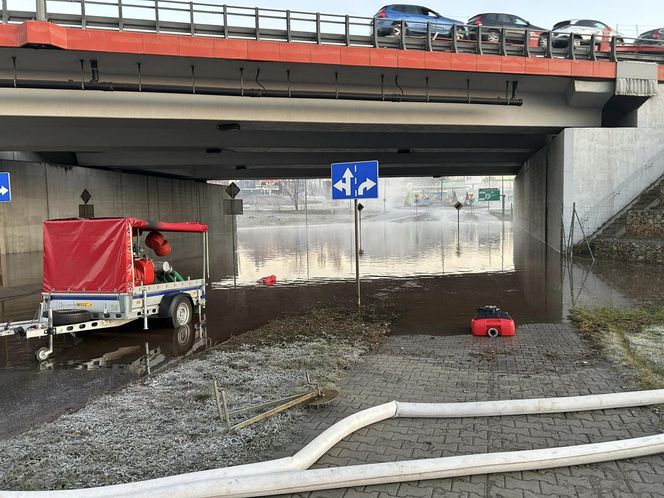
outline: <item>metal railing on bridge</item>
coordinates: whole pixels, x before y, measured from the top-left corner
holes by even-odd
[[[396,21],[377,18],[224,5],[205,1],[149,0],[36,0],[35,10],[25,11],[25,0],[2,0],[1,23],[17,23],[35,19],[49,21],[60,25],[122,31],[199,35],[228,38],[413,50],[441,51],[445,52],[614,61],[621,60],[637,60],[664,63],[664,45],[648,40],[605,35],[574,39],[561,47],[556,47],[551,31],[471,25],[453,25],[434,20],[427,22]]]

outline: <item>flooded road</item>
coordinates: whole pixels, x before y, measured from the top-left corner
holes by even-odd
[[[495,304],[509,311],[518,323],[563,321],[571,304],[578,302],[596,305],[626,304],[635,299],[657,299],[662,290],[650,280],[639,279],[644,270],[603,263],[590,267],[584,260],[577,260],[571,269],[562,269],[558,255],[532,238],[513,230],[512,224],[481,208],[461,213],[458,233],[455,209],[435,207],[424,209],[397,209],[384,213],[369,213],[363,219],[361,270],[364,303],[382,303],[400,312],[395,332],[405,334],[467,334],[469,319],[478,305]],[[349,213],[330,219],[310,215],[307,224],[292,224],[292,215],[287,213],[266,226],[244,226],[239,221],[237,271],[234,279],[227,255],[215,255],[212,243],[212,284],[204,323],[175,331],[155,321],[147,333],[137,321],[119,329],[96,332],[76,337],[57,337],[55,358],[41,365],[41,369],[66,368],[91,369],[120,366],[143,374],[150,358],[153,367],[212,346],[232,336],[251,330],[275,317],[319,307],[339,305],[353,307],[355,301],[353,227]],[[37,369],[32,353],[39,347],[39,340],[25,341],[3,337],[0,341],[0,369]],[[39,300],[36,292],[13,299],[0,299],[0,321],[24,319],[32,316]],[[21,271],[16,289],[40,288],[41,254],[23,255],[3,259],[30,271]],[[193,276],[200,272],[195,247],[186,249],[190,258],[175,260],[176,267]],[[270,288],[257,284],[258,278],[275,274],[278,284]],[[11,285],[3,290],[11,294]]]
[[[291,215],[274,215],[271,223],[256,227],[256,220],[239,221],[237,271],[234,277],[229,254],[216,254],[211,244],[212,280],[204,322],[174,330],[155,322],[147,332],[139,321],[120,328],[73,337],[57,337],[54,357],[38,365],[32,354],[42,343],[38,340],[24,341],[14,337],[0,338],[0,406],[16,408],[3,410],[2,417],[47,410],[48,416],[55,417],[62,411],[47,409],[49,401],[39,397],[56,383],[72,391],[67,408],[83,405],[91,393],[119,387],[128,381],[213,346],[235,335],[260,327],[271,319],[320,307],[341,306],[355,309],[353,225],[349,212],[331,219],[324,216],[309,215],[306,224]],[[604,263],[591,266],[581,258],[568,268],[563,267],[556,252],[544,248],[543,244],[514,230],[511,223],[482,209],[462,212],[457,232],[457,210],[435,207],[424,209],[397,209],[384,213],[367,213],[363,221],[361,266],[363,303],[380,303],[399,314],[393,329],[395,334],[469,334],[469,321],[477,307],[491,303],[509,311],[518,323],[557,322],[564,320],[572,304],[621,305],[640,300],[661,300],[663,279],[643,279],[644,273],[659,270]],[[31,318],[37,308],[38,294],[27,289],[39,290],[41,277],[41,254],[3,256],[3,287],[0,296],[0,321]],[[199,275],[197,247],[188,249],[189,259],[174,260],[175,267],[193,277]],[[270,288],[256,283],[259,278],[274,274],[278,284]],[[21,297],[10,298],[13,287]]]

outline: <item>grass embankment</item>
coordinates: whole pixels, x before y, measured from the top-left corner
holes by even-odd
[[[377,346],[389,332],[388,313],[375,307],[364,311],[362,317],[342,310],[325,310],[276,320],[255,331],[237,337],[200,357],[185,361],[159,374],[145,379],[118,392],[103,395],[78,412],[62,416],[54,422],[37,427],[6,441],[0,442],[0,490],[63,489],[121,483],[263,460],[297,440],[299,423],[307,416],[305,408],[295,408],[244,429],[229,433],[218,416],[212,390],[212,381],[216,378],[227,394],[230,411],[309,390],[305,383],[305,371],[322,386],[333,387],[363,355]]]
[[[664,388],[664,307],[652,307],[648,308],[573,308],[570,318],[579,330],[610,358],[633,368],[638,372],[638,381],[644,388]]]

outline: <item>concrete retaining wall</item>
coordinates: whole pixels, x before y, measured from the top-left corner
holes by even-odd
[[[561,248],[561,222],[568,237],[574,205],[588,237],[631,202],[645,189],[664,175],[664,84],[659,84],[659,95],[650,99],[637,111],[635,121],[638,127],[626,128],[570,128],[563,131],[547,146],[527,161],[515,179],[515,224],[556,250]],[[583,234],[577,222],[574,231],[574,244],[583,241]]]
[[[659,95],[648,100],[637,112],[637,128],[579,128],[566,130],[571,139],[565,144],[570,146],[569,164],[566,164],[565,189],[570,194],[565,203],[565,218],[568,225],[572,214],[572,203],[576,201],[576,207],[587,234],[592,234],[639,195],[642,191],[664,175],[664,85],[659,85]],[[583,240],[579,229],[575,233],[575,243]]]
[[[64,167],[35,162],[2,161],[2,170],[11,172],[12,203],[0,204],[0,255],[10,255],[42,251],[42,223],[45,219],[78,217],[81,192],[86,188],[91,193],[96,217],[113,216],[126,216],[168,221],[200,221],[209,225],[212,252],[219,257],[215,273],[224,275],[232,270],[232,217],[224,215],[224,199],[228,198],[222,186],[193,181],[74,167]],[[19,273],[31,274],[30,281],[34,280],[32,273],[41,274],[41,268],[11,269],[12,265],[5,264],[0,270],[5,276],[3,285],[18,285]],[[202,243],[185,241],[186,234],[170,234],[169,240],[183,240],[181,247],[187,249],[186,253],[202,252]]]

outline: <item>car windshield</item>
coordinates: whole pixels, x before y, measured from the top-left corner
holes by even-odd
[[[571,24],[571,21],[567,20],[568,21],[563,21],[555,24],[553,27],[553,29],[558,29],[563,27],[568,26]]]
[[[516,25],[523,26],[528,26],[529,24],[527,21],[521,18],[514,16],[513,21]]]

